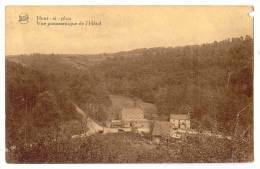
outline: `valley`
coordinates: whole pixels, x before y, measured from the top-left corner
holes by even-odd
[[[6,57],[6,143],[8,151],[16,147],[10,155],[9,162],[108,162],[159,162],[164,159],[168,162],[200,162],[206,158],[210,162],[238,162],[252,160],[253,125],[253,39],[247,36],[243,37],[232,38],[206,44],[177,47],[171,47],[145,48],[114,53],[88,54],[77,55],[71,54],[38,54],[10,56]],[[162,136],[168,130],[167,126],[177,126],[177,130],[183,128],[188,131],[180,137],[178,133],[170,138]],[[162,128],[155,135],[151,127],[154,121],[162,124]],[[142,133],[135,130],[139,126],[146,126],[150,132]],[[52,155],[46,156],[45,149],[49,149]],[[160,142],[153,142],[158,135]],[[117,159],[119,153],[121,158]]]

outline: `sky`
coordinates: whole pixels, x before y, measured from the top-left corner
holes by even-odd
[[[6,11],[6,55],[41,53],[50,54],[48,53],[63,54],[82,54],[109,53],[130,50],[140,48],[163,47],[171,47],[207,43],[233,37],[238,37],[248,35],[253,36],[253,20],[248,13],[252,11],[252,7],[248,6],[47,6],[43,7],[35,6],[7,6]],[[19,20],[19,16],[28,16],[28,22],[22,24]],[[74,23],[78,24],[71,26],[59,25],[49,25],[47,24],[55,24]],[[91,26],[86,25],[90,20],[95,22],[100,25]],[[81,21],[85,25],[78,25]],[[61,18],[67,19],[61,21]],[[41,20],[48,18],[48,20]],[[37,23],[45,24],[41,25]]]

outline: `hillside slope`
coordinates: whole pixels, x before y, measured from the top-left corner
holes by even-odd
[[[65,119],[69,120],[74,117],[71,103],[73,102],[80,106],[84,111],[89,113],[95,120],[104,121],[108,118],[112,104],[117,112],[123,104],[133,104],[133,98],[137,98],[141,100],[142,107],[149,107],[146,112],[156,112],[161,115],[167,116],[171,113],[187,113],[187,108],[189,108],[193,120],[192,127],[196,127],[210,129],[219,130],[232,133],[238,112],[247,105],[252,105],[253,101],[253,85],[252,81],[253,77],[252,67],[253,63],[253,40],[250,36],[228,39],[222,41],[199,45],[187,46],[171,48],[163,48],[139,49],[109,54],[85,55],[46,55],[38,54],[7,57],[7,61],[18,62],[20,70],[7,72],[9,79],[6,85],[14,88],[18,91],[28,91],[39,88],[40,92],[49,91],[47,95],[49,98],[55,96],[60,111],[67,112],[62,114],[70,114]],[[252,122],[252,106],[249,106],[240,117],[239,126],[247,129]],[[36,78],[30,72],[23,74],[23,67],[40,73],[44,78],[39,80],[46,83],[45,88],[41,90],[41,85],[37,82],[31,83],[32,79],[28,78],[26,83],[24,83],[24,77]],[[7,95],[8,99],[15,103],[15,99],[19,100],[23,109],[19,110],[27,110],[28,107],[23,102],[22,97],[16,97],[19,93],[12,92],[15,94]],[[28,102],[31,110],[36,101]],[[39,93],[32,95],[35,100]],[[14,89],[8,87],[9,93]],[[16,84],[28,84],[26,86]],[[146,113],[148,119],[149,113]],[[14,65],[12,69],[16,69]],[[10,110],[14,107],[10,106]]]

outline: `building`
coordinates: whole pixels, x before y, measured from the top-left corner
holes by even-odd
[[[122,126],[123,127],[134,127],[138,128],[142,127],[140,123],[144,120],[144,113],[142,109],[137,107],[132,107],[130,108],[123,108],[119,114],[119,120],[121,120]]]
[[[170,115],[170,119],[171,127],[174,129],[180,129],[185,130],[190,129],[190,115],[188,114],[172,114]]]
[[[144,113],[142,109],[137,107],[132,107],[134,108],[123,108],[119,114],[119,119],[123,120],[121,121],[137,120],[144,119]]]
[[[121,127],[124,128],[131,128],[132,131],[145,133],[149,133],[150,131],[151,124],[150,120],[144,118],[144,113],[143,109],[140,108],[135,106],[136,107],[133,107],[123,108],[121,112],[119,114],[119,121],[121,121]]]

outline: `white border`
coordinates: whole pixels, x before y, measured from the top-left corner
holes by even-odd
[[[0,53],[1,57],[0,62],[0,89],[1,93],[0,98],[0,162],[0,168],[6,168],[10,169],[21,168],[28,169],[35,168],[39,169],[44,168],[102,168],[124,168],[128,169],[137,168],[145,168],[149,169],[158,168],[177,168],[185,169],[183,168],[195,169],[204,167],[217,169],[221,168],[236,169],[256,168],[260,167],[260,136],[256,133],[260,131],[260,116],[258,113],[260,109],[260,104],[258,104],[260,99],[260,90],[258,86],[260,86],[260,48],[259,50],[260,43],[259,39],[260,33],[259,34],[260,26],[259,27],[260,19],[260,1],[255,0],[234,0],[230,1],[224,0],[219,0],[214,2],[209,0],[202,0],[198,1],[192,0],[177,0],[173,1],[167,0],[127,0],[123,1],[109,0],[91,0],[87,1],[81,0],[75,0],[71,1],[65,0],[46,0],[42,1],[30,0],[2,0],[0,3],[1,4],[0,9],[1,14],[0,17],[0,38]],[[5,5],[253,5],[254,7],[254,69],[254,140],[255,144],[254,148],[255,156],[255,162],[251,163],[231,164],[144,164],[124,164],[120,165],[116,164],[60,164],[53,165],[51,164],[45,165],[33,165],[7,164],[5,161],[5,91],[5,29]]]

